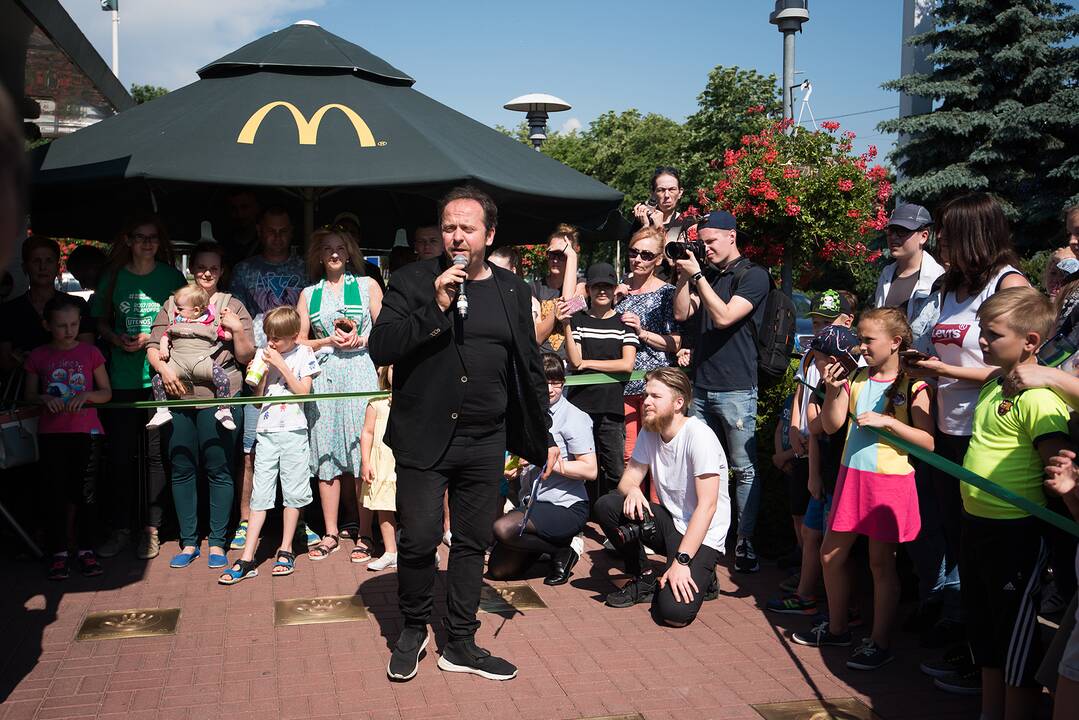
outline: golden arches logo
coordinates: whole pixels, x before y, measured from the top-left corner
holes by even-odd
[[[253,144],[257,132],[264,118],[275,108],[284,107],[292,114],[298,133],[298,144],[303,145],[316,145],[319,126],[324,116],[331,110],[339,110],[350,120],[355,130],[361,147],[375,147],[377,143],[370,129],[364,120],[350,107],[336,103],[327,104],[320,107],[308,121],[295,105],[286,101],[274,101],[263,106],[250,116],[237,137],[236,142],[240,144]]]

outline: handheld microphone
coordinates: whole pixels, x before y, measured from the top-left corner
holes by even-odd
[[[465,281],[462,281],[458,294],[456,302],[456,309],[458,314],[461,319],[466,319],[468,314],[468,302],[465,285]],[[462,255],[458,255],[453,258],[453,265],[464,268],[467,264],[467,259]]]

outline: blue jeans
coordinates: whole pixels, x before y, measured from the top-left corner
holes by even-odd
[[[693,414],[705,420],[720,440],[727,457],[727,461],[736,484],[735,491],[739,538],[752,538],[760,505],[761,488],[757,480],[755,468],[757,460],[756,441],[755,437],[758,393],[757,388],[729,391],[713,391],[694,387]]]

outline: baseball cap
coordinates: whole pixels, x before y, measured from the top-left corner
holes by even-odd
[[[834,320],[842,314],[853,315],[853,310],[846,296],[830,289],[819,293],[813,300],[808,315]]]
[[[586,285],[590,286],[596,284],[608,284],[614,286],[618,284],[613,266],[608,263],[597,263],[592,265],[588,269],[586,279]]]
[[[902,227],[908,230],[918,230],[928,225],[933,225],[933,220],[928,210],[920,205],[912,204],[902,204],[895,208],[888,221],[888,225],[892,225]]]
[[[837,357],[847,354],[851,354],[854,349],[860,346],[860,342],[856,335],[849,329],[843,326],[829,325],[821,330],[811,341],[810,349],[832,357]]]
[[[737,228],[736,218],[731,213],[721,210],[709,212],[702,222],[698,224],[698,229],[709,229],[732,230]]]

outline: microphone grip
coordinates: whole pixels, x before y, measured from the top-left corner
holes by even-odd
[[[468,301],[466,293],[466,284],[463,280],[459,289],[456,301],[456,309],[458,314],[462,319],[466,319],[468,315]],[[463,268],[467,263],[466,259],[463,255],[454,256],[453,264]]]

